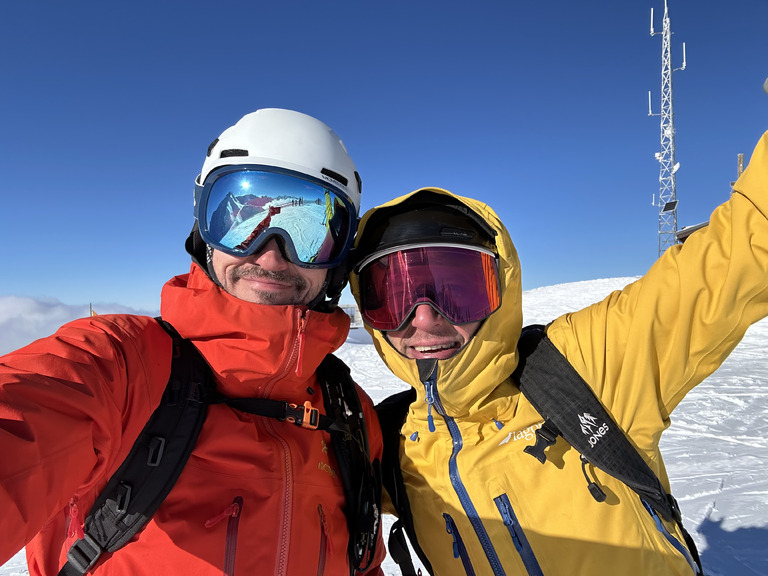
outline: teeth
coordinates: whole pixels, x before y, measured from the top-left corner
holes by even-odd
[[[419,352],[424,353],[435,352],[448,349],[451,349],[455,346],[452,344],[445,344],[447,345],[431,346],[415,346],[414,348]]]

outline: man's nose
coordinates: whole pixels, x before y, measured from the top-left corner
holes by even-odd
[[[425,303],[417,305],[413,313],[411,323],[413,327],[421,329],[427,329],[441,324],[448,321],[431,305]]]
[[[261,249],[254,254],[254,262],[266,270],[281,270],[287,268],[289,261],[285,259],[276,238],[272,237]]]

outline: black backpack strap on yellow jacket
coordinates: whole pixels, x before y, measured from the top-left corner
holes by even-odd
[[[73,576],[85,574],[97,561],[103,552],[112,552],[122,547],[146,524],[171,490],[182,470],[194,446],[207,413],[208,397],[216,386],[209,367],[191,342],[182,338],[169,323],[157,319],[173,339],[173,350],[171,375],[159,407],[154,412],[137,439],[129,455],[111,478],[95,502],[85,521],[84,538],[78,539],[68,551],[67,559],[58,576]]]
[[[683,526],[677,502],[667,491],[584,380],[547,338],[543,325],[532,325],[523,329],[518,346],[519,364],[512,377],[528,400],[546,421],[537,432],[535,444],[524,449],[543,463],[546,459],[545,450],[561,436],[582,455],[582,464],[590,492],[597,501],[605,501],[605,495],[596,482],[587,476],[586,461],[625,483],[638,494],[649,511],[677,524],[684,536],[687,549],[678,542],[678,549],[688,560],[695,573],[702,574],[700,559],[694,542]],[[383,483],[397,512],[399,520],[390,532],[390,553],[398,564],[404,576],[413,576],[415,572],[402,533],[404,528],[414,550],[426,568],[432,573],[431,567],[417,540],[399,462],[401,431],[410,405],[415,399],[415,389],[391,396],[376,406],[384,437],[384,456],[382,464]],[[400,560],[392,552],[393,548],[399,551]]]
[[[688,550],[678,549],[701,574],[701,565],[695,545],[682,524],[682,517],[676,500],[665,489],[660,481],[589,386],[546,336],[545,327],[534,324],[523,329],[518,346],[520,361],[513,375],[522,392],[546,422],[536,433],[536,443],[524,449],[543,463],[546,459],[545,450],[561,435],[581,456],[583,469],[590,493],[600,503],[607,497],[596,482],[587,475],[586,462],[620,480],[636,492],[650,513],[654,511],[666,520],[677,524],[685,538]]]

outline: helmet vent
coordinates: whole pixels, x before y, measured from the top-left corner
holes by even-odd
[[[217,137],[216,139],[212,141],[207,150],[207,157],[210,157],[211,154],[213,149],[215,146],[219,141],[219,140]]]
[[[223,150],[220,154],[220,158],[239,157],[244,157],[249,155],[248,151],[243,149],[229,149],[227,150]]]
[[[340,182],[346,187],[348,183],[348,179],[342,175],[338,173],[327,168],[322,168],[321,173]]]

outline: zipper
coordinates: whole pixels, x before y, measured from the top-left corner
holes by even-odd
[[[457,461],[457,457],[463,446],[463,440],[458,426],[453,418],[447,415],[440,399],[437,387],[437,365],[424,383],[427,401],[430,408],[428,422],[431,415],[431,408],[434,407],[435,411],[444,419],[452,439],[453,449],[449,461],[449,475],[452,486],[458,497],[464,511],[473,526],[476,535],[484,551],[495,576],[503,576],[505,572],[486,530],[460,476]],[[434,431],[434,423],[429,430]]]
[[[474,576],[475,574],[465,546],[454,521],[450,515],[444,512],[443,516],[446,523],[446,531],[453,537],[453,558],[460,558],[467,576]]]
[[[237,545],[237,541],[240,517],[242,511],[243,501],[242,497],[237,496],[233,501],[233,510],[228,520],[226,536],[226,549],[224,567],[224,576],[234,576],[235,568],[235,560]]]
[[[223,576],[234,576],[238,534],[240,517],[243,505],[243,497],[237,496],[230,505],[221,513],[205,522],[205,528],[211,528],[223,520],[228,518],[225,540],[225,551],[223,571]]]
[[[428,428],[430,432],[434,432],[436,430],[432,413],[432,408],[435,403],[436,385],[436,377],[434,386],[429,383],[433,382],[431,375],[425,383],[425,402],[427,403],[428,411],[427,421],[428,423]],[[432,373],[436,373],[436,369],[435,371]]]
[[[281,437],[270,418],[262,418],[263,424],[268,434],[274,438],[280,445],[283,458],[283,471],[284,485],[283,490],[282,513],[279,534],[278,554],[275,569],[274,576],[285,576],[287,569],[287,560],[291,527],[291,522],[293,474],[289,446],[287,442]],[[293,345],[280,370],[263,389],[262,397],[268,397],[273,387],[289,373],[293,366],[298,376],[301,372],[301,361],[303,357],[304,336],[311,312],[304,308],[297,308],[295,317],[296,321],[296,330]]]
[[[303,370],[303,357],[305,338],[305,331],[308,320],[309,311],[299,310],[298,321],[298,329],[297,340],[295,344],[296,352],[296,362],[295,373],[297,377],[302,376]]]
[[[642,498],[641,502],[654,520],[657,528],[659,531],[674,548],[683,556],[690,566],[695,575],[699,575],[700,573],[699,569],[686,546],[670,533],[665,526],[654,509]]]
[[[511,536],[516,549],[520,555],[527,572],[531,576],[544,576],[539,564],[523,530],[518,521],[507,495],[503,494],[493,499]]]
[[[262,397],[268,397],[274,385],[285,377],[293,366],[297,376],[301,376],[302,372],[302,365],[305,337],[305,333],[311,312],[308,309],[296,308],[296,330],[293,344],[287,357],[280,370],[270,381],[264,388]]]
[[[277,440],[281,447],[283,458],[283,475],[284,481],[281,522],[279,531],[280,535],[278,549],[278,555],[275,570],[275,576],[284,576],[287,572],[287,560],[289,549],[289,541],[291,530],[291,515],[293,496],[292,488],[293,484],[293,479],[292,464],[288,444],[278,433],[271,419],[264,417],[264,425],[268,433]]]
[[[318,512],[320,520],[320,539],[319,552],[317,576],[323,576],[325,569],[328,551],[328,542],[329,544],[327,524],[323,509],[321,504],[318,504]]]

